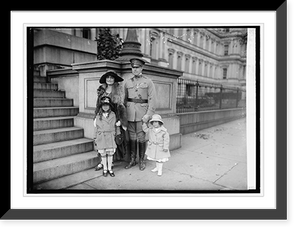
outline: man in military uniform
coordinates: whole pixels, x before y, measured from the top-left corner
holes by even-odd
[[[125,97],[124,102],[126,107],[128,120],[128,128],[130,143],[130,160],[129,164],[124,168],[128,169],[136,165],[137,149],[138,145],[139,159],[139,168],[142,172],[146,166],[145,161],[145,157],[146,143],[145,134],[142,129],[142,125],[143,121],[147,123],[151,116],[155,113],[156,97],[155,87],[151,79],[147,77],[142,74],[143,67],[146,62],[143,58],[133,58],[130,59],[132,70],[133,77],[128,79],[124,83],[124,91]]]

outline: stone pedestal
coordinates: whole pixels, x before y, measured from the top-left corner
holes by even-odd
[[[97,96],[97,89],[100,85],[99,80],[102,75],[108,70],[113,70],[116,72],[125,80],[132,77],[130,62],[122,61],[100,60],[102,61],[96,61],[72,64],[72,69],[48,72],[48,76],[58,84],[58,89],[68,89],[67,83],[72,82],[79,85],[73,85],[73,89],[69,91],[75,99],[73,103],[77,103],[79,108],[79,113],[75,118],[74,125],[84,129],[84,137],[93,138],[94,131],[93,120]],[[149,64],[145,64],[143,71],[143,74],[148,77],[151,78],[155,85],[157,96],[157,105],[156,112],[162,116],[165,126],[170,134],[170,151],[181,147],[180,121],[176,113],[177,78],[182,75],[182,72],[167,68]],[[78,92],[78,95],[73,94]]]

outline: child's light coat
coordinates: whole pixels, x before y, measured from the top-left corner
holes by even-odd
[[[143,124],[143,130],[147,135],[149,139],[147,147],[145,154],[154,160],[161,160],[161,159],[170,157],[169,146],[170,139],[169,134],[164,126],[161,126],[157,132],[155,131],[154,127],[148,128],[146,124]],[[167,152],[164,152],[163,149],[167,149]]]

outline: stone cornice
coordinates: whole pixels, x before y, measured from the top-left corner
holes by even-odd
[[[49,71],[48,72],[49,77],[53,78],[57,76],[64,77],[68,75],[78,75],[79,73],[94,72],[104,72],[108,70],[115,70],[121,74],[129,72],[131,73],[131,66],[129,61],[124,62],[109,60],[98,60],[98,61],[78,63],[72,64],[72,68],[61,69],[57,70]],[[148,75],[146,74],[155,75],[176,79],[181,76],[182,76],[183,72],[177,70],[164,67],[148,63],[144,65],[143,74]]]
[[[220,33],[214,30],[210,29],[205,29],[214,35],[221,39],[235,37],[240,37],[244,36],[244,33],[236,31],[236,32]]]
[[[99,60],[95,61],[89,62],[76,63],[70,64],[72,65],[72,69],[77,71],[80,72],[86,70],[101,69],[105,68],[120,69],[121,67],[122,62],[118,61],[110,60]]]
[[[54,77],[63,75],[64,76],[71,76],[78,75],[78,72],[74,70],[71,68],[63,68],[65,69],[60,69],[48,70],[47,72],[47,76],[51,77],[52,78]]]
[[[246,57],[242,57],[241,55],[237,55],[231,56],[233,55],[223,56],[217,55],[207,51],[199,47],[189,45],[177,40],[167,40],[171,43],[189,50],[205,56],[209,58],[213,59],[217,61],[226,61],[230,60],[235,61],[244,62],[246,61]],[[183,55],[183,52],[179,51],[177,51],[177,54],[181,56]]]

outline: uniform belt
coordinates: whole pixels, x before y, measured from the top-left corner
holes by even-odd
[[[150,142],[150,144],[159,145],[163,145],[163,143],[154,142]]]
[[[128,103],[129,102],[140,103],[148,103],[148,100],[144,99],[137,99],[127,98]]]
[[[115,132],[115,130],[112,130],[108,131],[99,131],[98,134],[107,133]]]

